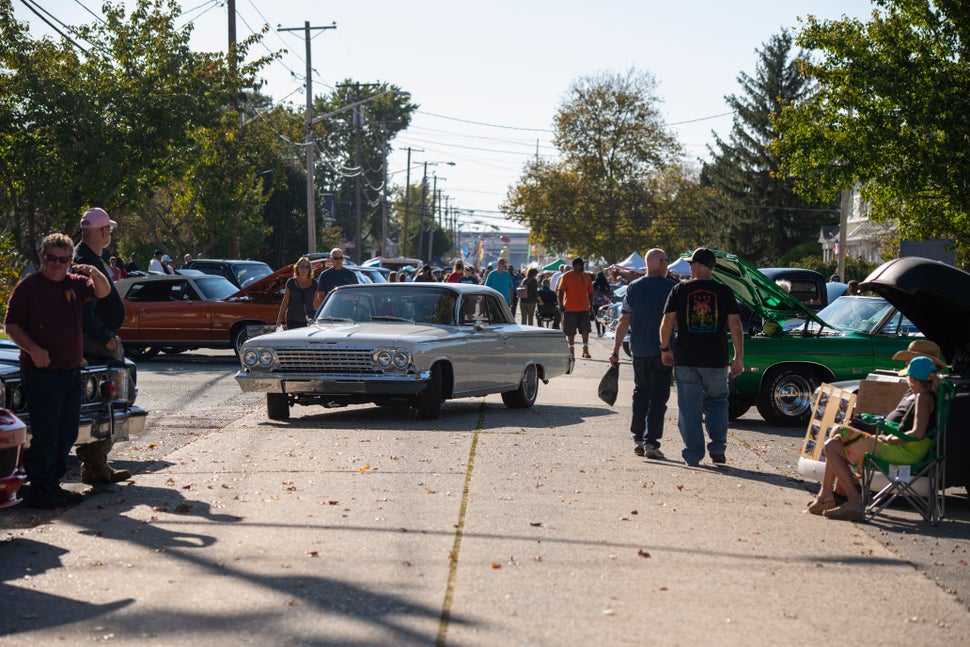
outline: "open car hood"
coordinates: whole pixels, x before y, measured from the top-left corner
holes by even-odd
[[[781,288],[756,268],[737,256],[720,251],[713,250],[717,258],[717,263],[712,274],[713,279],[730,287],[738,299],[761,317],[777,322],[798,318],[814,321],[825,327],[831,327],[797,299]],[[690,254],[686,254],[681,258],[689,258]]]
[[[893,305],[915,324],[926,337],[938,344],[947,362],[964,368],[970,356],[970,274],[942,262],[916,257],[906,257],[889,261],[876,269],[860,284],[860,288],[877,293]]]

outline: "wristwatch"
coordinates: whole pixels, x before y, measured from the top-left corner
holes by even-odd
[[[667,347],[661,347],[660,349],[662,353],[665,352],[669,352],[671,348]]]
[[[612,357],[614,356],[618,357],[618,353],[616,351],[612,351],[610,356]]]

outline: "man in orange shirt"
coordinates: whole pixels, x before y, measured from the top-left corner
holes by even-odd
[[[572,271],[563,273],[557,287],[557,293],[561,310],[563,314],[562,328],[568,340],[570,353],[574,355],[574,340],[577,328],[581,335],[583,343],[582,358],[591,358],[588,348],[588,340],[591,329],[591,297],[593,293],[593,286],[591,277],[585,271],[585,263],[583,259],[577,257],[572,262]]]

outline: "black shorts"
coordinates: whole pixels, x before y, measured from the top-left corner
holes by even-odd
[[[575,336],[576,332],[588,334],[591,332],[591,323],[589,311],[566,311],[563,313],[562,330],[567,337]]]

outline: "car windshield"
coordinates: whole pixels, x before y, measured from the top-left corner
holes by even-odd
[[[868,332],[888,314],[892,307],[887,301],[881,298],[869,297],[841,297],[819,312],[819,317],[832,326],[845,331]]]
[[[265,263],[261,262],[239,262],[230,264],[239,285],[244,287],[272,273],[272,269]]]
[[[205,300],[222,299],[238,292],[238,288],[223,277],[209,275],[195,279],[194,284]]]
[[[374,284],[375,288],[366,290],[356,289],[335,290],[325,301],[316,319],[320,323],[329,323],[345,321],[361,322],[376,321],[402,321],[451,325],[455,324],[456,295],[448,290],[409,290],[387,284]]]

